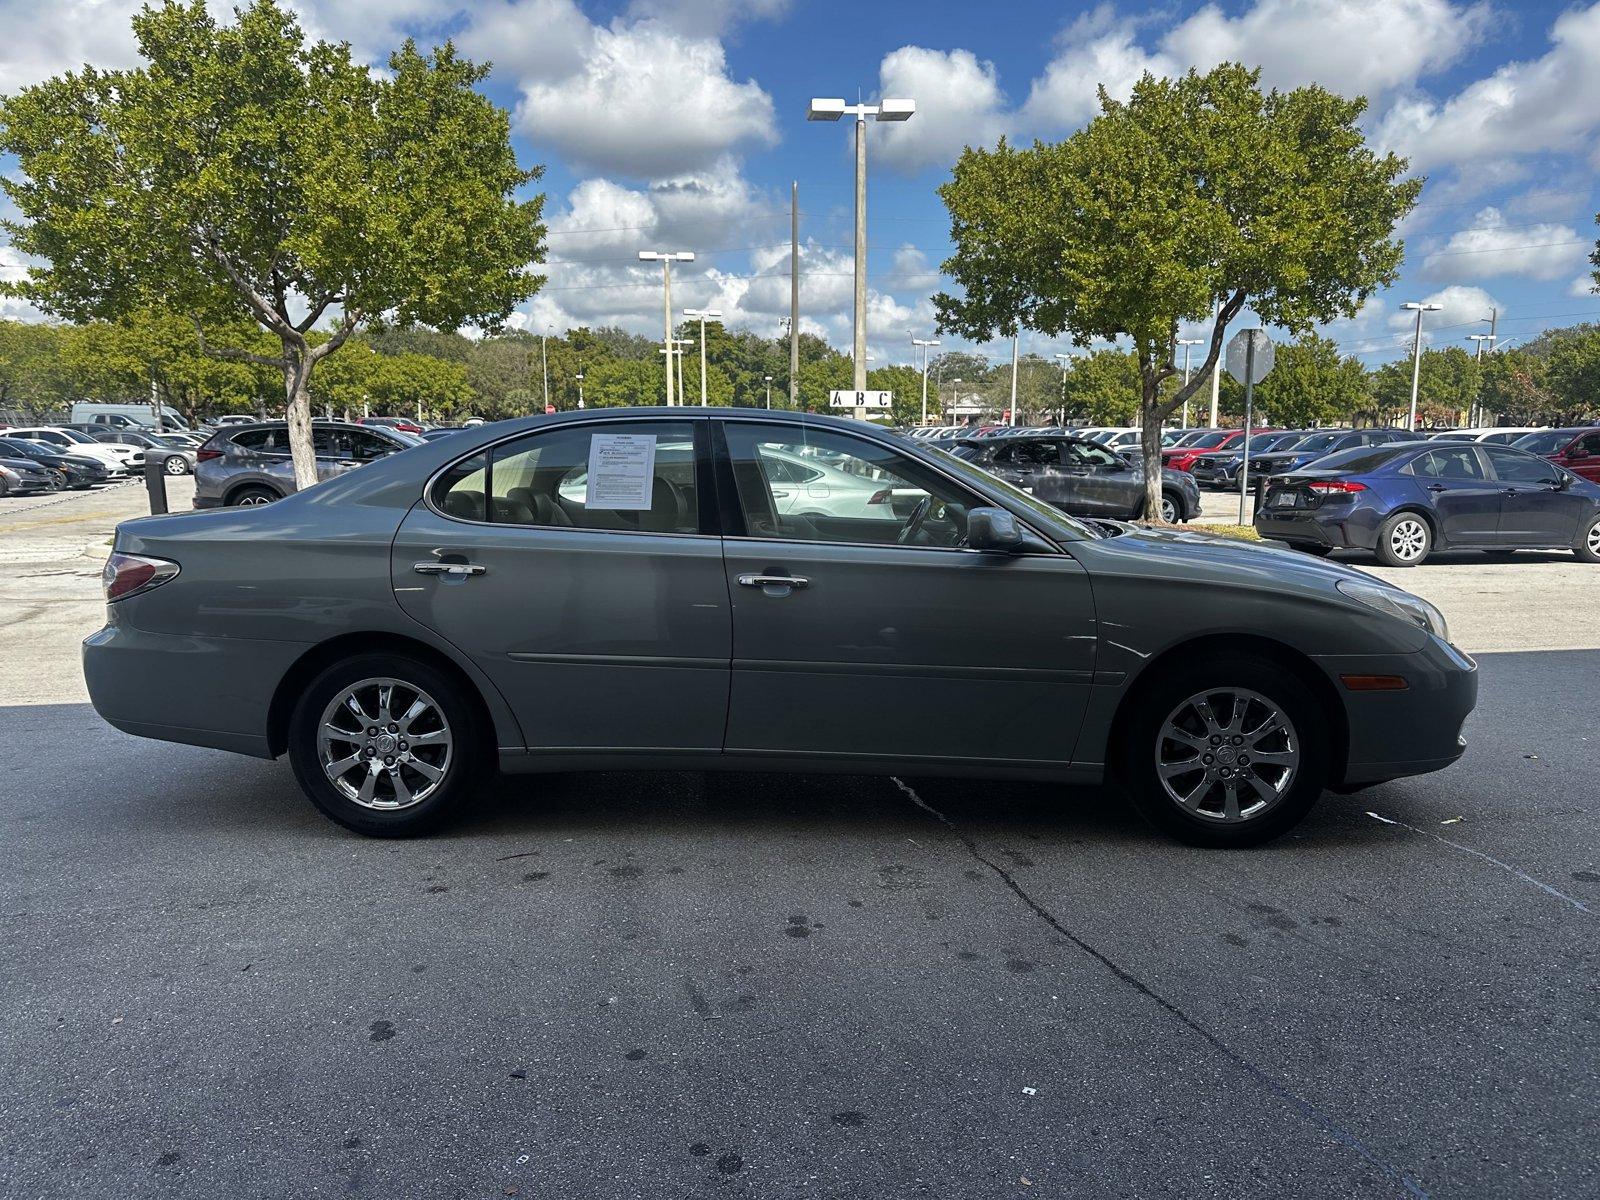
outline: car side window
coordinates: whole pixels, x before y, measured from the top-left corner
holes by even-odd
[[[1476,453],[1467,447],[1458,449],[1434,451],[1421,455],[1413,461],[1412,472],[1415,476],[1445,480],[1483,480],[1485,475]]]
[[[1017,440],[1001,448],[995,455],[995,462],[1015,466],[1050,466],[1059,465],[1061,460],[1060,453],[1054,442],[1034,440]]]
[[[867,544],[898,544],[929,548],[957,548],[965,544],[968,510],[977,502],[969,493],[928,466],[875,442],[820,428],[729,421],[724,425],[738,498],[748,536],[812,542]],[[769,464],[799,459],[818,473],[802,487],[776,485]]]
[[[569,426],[525,435],[464,460],[440,476],[432,497],[435,506],[449,515],[501,524],[633,532],[690,534],[700,532],[692,422],[650,422]]]
[[[1497,477],[1506,482],[1550,485],[1559,482],[1561,477],[1559,470],[1541,458],[1506,448],[1490,446],[1485,448]]]
[[[1104,469],[1124,466],[1123,461],[1116,454],[1102,446],[1083,442],[1067,442],[1062,445],[1061,452],[1065,463],[1070,467],[1089,470]]]
[[[1593,433],[1586,436],[1579,441],[1578,446],[1590,455],[1600,455],[1600,433]]]
[[[248,452],[268,455],[283,456],[288,455],[288,428],[269,427],[264,429],[250,430],[236,435],[232,441],[235,446]]]

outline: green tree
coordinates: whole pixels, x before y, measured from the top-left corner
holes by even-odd
[[[512,194],[540,174],[520,169],[510,146],[508,115],[473,89],[487,70],[457,56],[449,42],[425,56],[409,40],[378,73],[352,60],[347,44],[307,43],[295,19],[272,0],[253,0],[232,26],[218,26],[202,1],[165,0],[132,19],[144,67],[108,72],[90,66],[24,90],[0,103],[0,149],[17,157],[21,174],[2,181],[22,220],[3,222],[16,248],[45,262],[7,290],[71,320],[114,319],[133,312],[164,308],[209,327],[245,315],[277,340],[276,355],[237,346],[213,348],[219,356],[266,366],[282,374],[297,481],[304,487],[316,481],[310,426],[310,383],[314,368],[360,328],[379,322],[452,330],[469,323],[494,328],[542,282],[525,268],[543,256],[542,196],[519,202]],[[329,337],[312,337],[324,317],[335,321]]]
[[[1352,315],[1374,290],[1393,281],[1403,254],[1393,227],[1413,206],[1423,180],[1400,181],[1406,161],[1370,151],[1357,123],[1367,105],[1315,86],[1262,92],[1258,73],[1232,63],[1176,79],[1141,78],[1124,104],[1101,92],[1101,114],[1063,142],[1018,150],[1002,141],[994,150],[966,149],[940,193],[950,213],[955,252],[943,265],[963,294],[934,297],[941,327],[982,341],[1022,324],[1051,336],[1067,334],[1080,344],[1127,337],[1138,361],[1148,511],[1157,511],[1161,422],[1204,385],[1222,349],[1227,326],[1248,305],[1262,321],[1297,334],[1341,315]],[[1188,385],[1166,392],[1162,386],[1173,376],[1179,322],[1211,320],[1207,352]]]
[[[1091,425],[1131,425],[1137,417],[1141,392],[1141,383],[1138,359],[1132,353],[1112,347],[1073,358],[1069,364],[1065,386],[1067,419],[1087,421]]]
[[[1347,419],[1368,405],[1367,375],[1360,361],[1352,356],[1340,356],[1336,342],[1315,333],[1308,333],[1296,340],[1276,347],[1274,369],[1255,388],[1255,402],[1264,418],[1284,428],[1300,428]]]
[[[1546,357],[1547,377],[1554,408],[1548,415],[1552,423],[1567,424],[1582,421],[1600,413],[1600,329],[1590,324],[1562,332],[1565,336],[1550,337]]]
[[[51,325],[0,319],[0,418],[12,413],[26,422],[43,418],[69,403],[74,393],[72,373],[63,358],[63,351],[72,330]]]
[[[1419,425],[1456,425],[1472,407],[1479,395],[1478,365],[1473,356],[1458,346],[1441,349],[1424,349],[1418,365],[1417,410]],[[1379,421],[1403,423],[1409,419],[1413,365],[1412,359],[1408,356],[1383,365],[1370,376],[1370,392]]]

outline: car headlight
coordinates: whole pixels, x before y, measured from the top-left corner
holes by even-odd
[[[1442,612],[1430,603],[1408,592],[1379,583],[1359,580],[1339,580],[1336,585],[1341,593],[1374,609],[1421,627],[1447,643],[1450,639],[1448,627]]]

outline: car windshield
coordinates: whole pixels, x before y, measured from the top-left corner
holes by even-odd
[[[1036,515],[1056,528],[1066,528],[1069,537],[1078,540],[1100,539],[1105,535],[1092,527],[1041,501],[992,474],[939,447],[928,447],[929,451],[937,456],[942,465],[961,477],[1003,494],[1018,507]]]
[[[983,447],[967,444],[958,444],[948,450],[950,454],[965,461],[975,462],[983,455]]]
[[[1306,436],[1281,448],[1298,452],[1314,452],[1325,449],[1332,445],[1342,433],[1334,432]]]
[[[1202,449],[1215,448],[1229,437],[1229,431],[1207,431],[1188,444],[1186,448],[1197,448]]]
[[[1356,447],[1337,452],[1317,460],[1312,464],[1317,471],[1338,471],[1351,474],[1361,474],[1376,470],[1397,457],[1415,449],[1415,447],[1402,444],[1373,447]]]
[[[1510,444],[1515,448],[1525,450],[1538,455],[1552,455],[1563,449],[1575,436],[1576,430],[1549,430],[1535,433],[1531,433],[1517,439]]]
[[[35,459],[46,452],[41,446],[21,440],[0,439],[0,453],[14,456],[19,455]]]

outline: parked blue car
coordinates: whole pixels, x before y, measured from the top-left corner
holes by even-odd
[[[1289,473],[1271,476],[1254,524],[1261,535],[1319,555],[1349,547],[1373,551],[1385,566],[1415,566],[1435,550],[1470,548],[1494,551],[1521,549],[1572,549],[1583,562],[1600,563],[1600,487],[1536,455],[1502,446],[1431,441],[1364,447],[1330,455]]]

